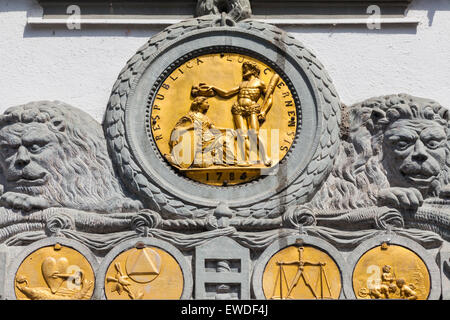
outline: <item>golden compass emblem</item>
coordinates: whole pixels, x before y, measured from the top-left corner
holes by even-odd
[[[287,84],[276,71],[257,59],[244,55],[232,53],[202,55],[190,60],[181,65],[168,76],[155,94],[150,117],[147,122],[157,147],[166,160],[184,176],[205,184],[221,186],[234,185],[252,180],[261,176],[263,170],[274,167],[285,157],[293,142],[297,131],[297,112],[295,100]]]
[[[341,281],[340,272],[334,260],[326,253],[318,249],[308,246],[301,247],[291,246],[276,253],[269,261],[266,266],[263,277],[263,291],[267,299],[335,299],[339,298],[341,287]]]

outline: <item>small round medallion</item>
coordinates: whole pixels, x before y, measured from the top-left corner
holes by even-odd
[[[338,299],[342,288],[341,277],[340,271],[334,260],[325,252],[311,246],[289,246],[279,251],[268,261],[263,274],[263,288],[264,294],[267,299]]]
[[[180,266],[174,258],[167,251],[154,247],[143,247],[130,249],[120,254],[112,261],[107,270],[105,281],[105,293],[107,299],[129,299],[133,300],[142,299],[180,299],[183,291],[184,281],[183,274]]]
[[[358,299],[395,299],[426,300],[430,292],[430,276],[427,268],[425,264],[417,254],[410,250],[398,245],[391,245],[385,243],[368,251],[361,257],[354,268],[353,277],[353,287],[355,294]]]
[[[58,244],[51,246],[43,247],[33,252],[25,258],[16,272],[15,281],[15,293],[18,300],[79,300],[90,299],[94,290],[95,277],[91,265],[83,255],[77,251],[71,248]]]

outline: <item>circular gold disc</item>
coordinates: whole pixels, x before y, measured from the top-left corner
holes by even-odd
[[[16,274],[15,281],[15,291],[17,299],[22,300],[63,300],[67,299],[72,300],[90,299],[94,290],[95,277],[91,265],[83,255],[74,249],[56,244],[55,246],[51,246],[40,248],[29,255],[21,264]]]
[[[134,248],[126,251],[117,256],[111,263],[107,271],[105,279],[105,292],[107,299],[117,300],[154,299],[162,300],[175,299],[180,299],[183,291],[184,284],[184,280],[181,268],[175,259],[167,252],[159,248],[150,247],[140,249]]]
[[[368,251],[360,258],[354,269],[353,276],[353,287],[355,294],[358,299],[398,299],[423,300],[427,299],[430,291],[430,277],[427,267],[419,256],[410,250],[398,245],[390,245],[384,244]]]
[[[233,53],[219,53],[204,55],[191,59],[172,71],[155,94],[150,116],[146,120],[148,130],[162,155],[180,174],[199,182],[210,185],[221,186],[235,185],[257,179],[267,169],[275,166],[285,157],[293,142],[297,131],[297,112],[295,99],[284,79],[275,71],[263,62],[245,55]]]
[[[338,299],[341,291],[341,275],[338,267],[334,261],[328,254],[323,251],[310,246],[299,247],[295,246],[290,246],[279,251],[269,260],[264,271],[263,278],[263,288],[264,294],[267,299]]]

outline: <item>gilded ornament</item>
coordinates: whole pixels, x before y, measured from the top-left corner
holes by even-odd
[[[361,257],[355,267],[353,274],[353,287],[355,294],[358,299],[397,299],[420,300],[426,300],[430,292],[430,278],[428,270],[426,266],[419,256],[410,250],[398,245],[389,245],[385,243],[368,251]]]
[[[41,248],[33,252],[22,262],[16,274],[15,281],[15,291],[17,299],[22,300],[83,300],[90,299],[93,293],[95,276],[91,266],[84,256],[74,249],[56,244],[56,245]]]
[[[151,134],[160,152],[169,163],[186,177],[205,184],[220,186],[234,185],[254,180],[263,174],[265,170],[275,167],[286,155],[293,143],[297,128],[297,110],[291,91],[278,73],[267,65],[256,59],[242,54],[227,53],[203,55],[188,61],[177,68],[166,78],[155,95],[151,116]]]
[[[180,299],[183,291],[184,280],[181,268],[175,259],[167,252],[159,248],[151,247],[141,247],[128,250],[120,254],[113,260],[108,268],[105,279],[105,292],[107,299],[111,299],[115,300],[124,299],[136,300],[141,299]]]
[[[338,299],[341,291],[342,286],[340,270],[332,258],[325,252],[311,246],[290,246],[281,250],[274,255],[272,257],[267,264],[263,276],[263,288],[264,294],[267,299]]]

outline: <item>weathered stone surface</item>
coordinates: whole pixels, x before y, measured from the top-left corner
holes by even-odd
[[[203,245],[196,248],[195,253],[195,274],[196,286],[195,299],[210,299],[223,300],[250,299],[250,253],[248,249],[241,246],[230,238],[221,237],[210,241]]]
[[[441,283],[442,289],[442,299],[445,300],[450,300],[450,252],[442,250],[440,253],[440,265],[441,273],[442,285]]]

